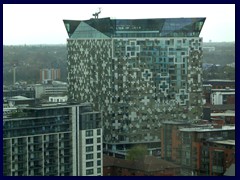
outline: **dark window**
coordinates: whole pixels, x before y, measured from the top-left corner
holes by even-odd
[[[86,160],[93,159],[93,154],[87,154],[86,156]]]
[[[89,161],[91,162],[86,162],[86,167],[93,167],[93,161]]]
[[[100,166],[101,164],[101,160],[98,160],[97,162],[97,166]]]
[[[86,152],[92,152],[93,150],[93,146],[90,146],[86,147]]]
[[[93,173],[93,169],[90,169],[86,170],[86,175],[92,175]]]
[[[93,138],[89,139],[86,139],[86,144],[93,144]]]

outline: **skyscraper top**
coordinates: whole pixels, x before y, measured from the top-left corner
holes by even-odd
[[[167,18],[145,19],[121,19],[99,18],[101,19],[79,20],[63,20],[70,39],[71,38],[109,38],[116,37],[114,38],[121,37],[154,37],[199,37],[202,28],[206,18]]]

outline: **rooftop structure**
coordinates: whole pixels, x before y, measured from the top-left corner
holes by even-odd
[[[126,38],[133,37],[198,37],[201,31],[203,25],[205,21],[205,18],[175,18],[137,19],[118,19],[102,18],[100,19],[93,19],[81,21],[68,20],[64,20],[64,23],[69,36],[69,38],[103,38],[124,37],[128,37]]]

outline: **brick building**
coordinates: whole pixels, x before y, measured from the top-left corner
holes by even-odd
[[[179,160],[179,149],[181,141],[180,140],[179,132],[179,128],[190,126],[190,123],[185,121],[166,121],[162,123],[161,132],[161,155],[162,159],[175,162],[178,160]]]
[[[172,163],[161,159],[157,159],[156,157],[152,156],[145,156],[145,158],[138,160],[134,160],[136,161],[130,160],[120,159],[105,155],[103,155],[103,175],[106,176],[174,176],[179,175],[180,171],[180,166],[176,165]]]

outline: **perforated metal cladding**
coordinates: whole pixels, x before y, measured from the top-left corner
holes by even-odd
[[[193,120],[200,119],[202,111],[202,42],[201,38],[138,38],[134,39],[123,38],[115,39],[68,39],[68,68],[69,94],[70,98],[82,102],[92,102],[95,110],[102,110],[103,114],[104,138],[104,142],[130,142],[153,141],[159,140],[160,136],[159,128],[163,120],[184,119]]]

